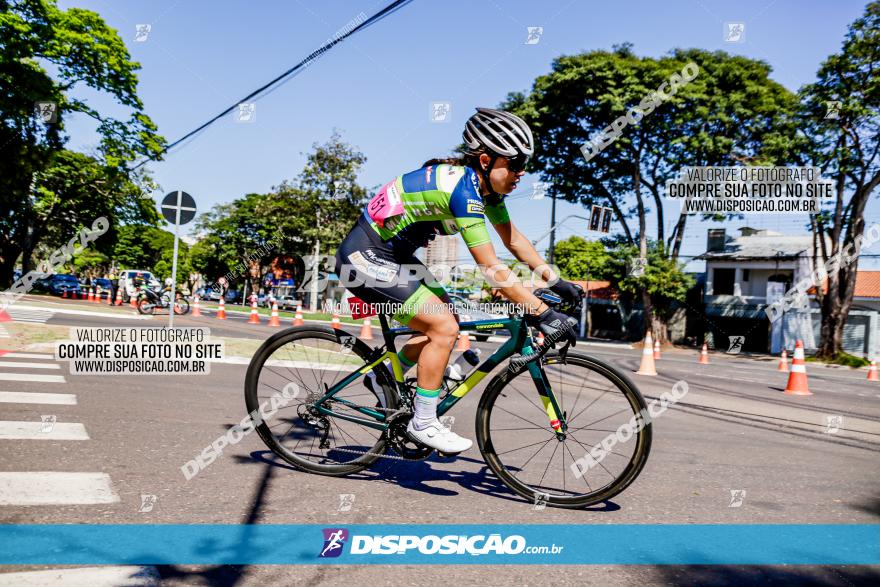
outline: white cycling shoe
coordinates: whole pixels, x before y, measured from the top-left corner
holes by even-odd
[[[414,426],[413,420],[410,420],[407,427],[407,434],[413,439],[442,453],[449,455],[457,454],[471,448],[473,442],[466,438],[459,436],[446,427],[437,419],[436,419],[421,430],[417,430]]]

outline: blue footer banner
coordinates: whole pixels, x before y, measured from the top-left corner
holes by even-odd
[[[0,525],[0,564],[116,565],[123,564],[496,564],[809,564],[813,565],[880,564],[880,525],[401,525],[352,524],[335,526],[319,525]]]

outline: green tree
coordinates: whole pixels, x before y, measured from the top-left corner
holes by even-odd
[[[75,8],[60,11],[53,0],[0,0],[0,132],[0,287],[9,285],[16,260],[21,257],[25,273],[32,267],[34,253],[48,236],[63,240],[81,224],[90,224],[96,217],[87,215],[102,208],[110,209],[109,221],[124,221],[134,216],[148,220],[156,213],[141,201],[128,201],[153,186],[145,172],[129,173],[128,164],[139,156],[157,156],[164,142],[147,116],[136,93],[138,63],[133,62],[120,36],[92,11]],[[95,120],[99,141],[93,157],[66,151],[65,121],[71,113],[81,113]],[[123,121],[95,110],[81,97],[84,89],[106,93],[131,114]],[[36,103],[54,104],[46,112],[52,115],[48,122],[34,111]]]
[[[279,223],[284,222],[280,216],[296,216],[300,213],[293,207],[282,213],[271,209],[267,201],[271,198],[263,194],[252,193],[230,203],[217,205],[210,211],[200,216],[197,222],[197,230],[204,235],[196,255],[193,260],[195,270],[200,272],[211,282],[225,275],[251,257],[259,250],[266,250],[266,244],[276,238]],[[250,278],[251,289],[256,290],[259,286],[259,279],[263,275],[266,264],[272,255],[268,254],[248,262],[247,275],[241,272],[240,279]],[[273,217],[272,212],[278,213],[280,217]]]
[[[661,243],[653,241],[649,244],[647,258],[648,262],[642,275],[633,274],[632,259],[639,256],[638,248],[631,244],[621,243],[610,250],[606,267],[606,275],[612,286],[622,292],[635,296],[646,293],[652,297],[652,311],[665,323],[671,318],[676,302],[684,300],[688,291],[695,283],[693,277],[684,272],[684,264],[669,257]]]
[[[600,280],[606,278],[609,256],[603,243],[596,241],[588,241],[581,237],[573,236],[557,243],[554,250],[554,261],[564,279],[575,280]]]
[[[293,182],[286,181],[274,189],[261,208],[260,217],[273,219],[285,251],[320,263],[322,258],[330,258],[357,218],[367,197],[367,190],[357,182],[357,174],[367,158],[362,153],[343,141],[340,134],[336,130],[325,144],[314,144],[312,152],[307,155],[307,165]],[[307,280],[309,279],[311,266],[307,264]]]
[[[648,215],[652,210],[656,218],[654,233],[660,256],[676,264],[688,216],[678,216],[671,234],[666,234],[662,195],[666,181],[674,177],[682,166],[731,164],[767,160],[767,145],[777,146],[793,135],[793,115],[798,103],[793,94],[769,78],[771,67],[762,61],[695,49],[678,49],[663,58],[637,57],[628,44],[611,51],[597,51],[555,59],[551,72],[536,79],[530,94],[511,93],[503,106],[523,116],[531,124],[538,142],[531,166],[549,185],[548,194],[590,207],[593,203],[612,207],[626,243],[635,247],[639,257],[648,257]],[[602,133],[605,128],[640,104],[652,105],[650,113],[632,116],[633,123],[624,128],[616,140],[588,160],[580,148]],[[646,288],[641,294],[647,326],[661,343],[668,338],[663,313],[652,311],[653,297]],[[682,81],[682,72],[691,63],[696,64],[696,78],[680,84],[674,93],[666,86],[670,98],[663,100],[656,91],[675,74]]]
[[[821,65],[815,82],[801,89],[802,104],[800,138],[810,143],[806,149],[789,151],[790,161],[819,167],[823,175],[835,179],[836,191],[834,200],[822,213],[811,217],[811,228],[814,235],[814,256],[817,272],[822,275],[826,266],[840,268],[827,274],[827,290],[817,287],[817,296],[821,309],[821,340],[817,355],[832,359],[842,352],[843,331],[852,303],[862,239],[866,224],[865,211],[868,201],[880,182],[880,77],[877,72],[880,67],[880,2],[870,2],[864,15],[850,25],[840,52],[830,56]],[[837,116],[829,116],[833,106]]]

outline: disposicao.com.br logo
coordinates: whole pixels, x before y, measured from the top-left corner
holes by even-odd
[[[495,533],[487,535],[443,535],[350,535],[349,555],[404,555],[411,551],[427,555],[470,555],[475,556],[492,554],[503,555],[538,554],[560,554],[564,547],[553,544],[548,546],[528,546],[524,537],[520,535],[511,535],[504,537],[500,534]],[[340,555],[349,536],[348,530],[343,528],[323,529],[324,541],[319,558],[336,557]]]

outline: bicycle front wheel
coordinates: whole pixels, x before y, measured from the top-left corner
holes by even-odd
[[[635,385],[624,375],[609,365],[586,355],[568,353],[564,365],[556,352],[546,354],[543,369],[560,409],[564,413],[568,428],[564,435],[557,435],[551,426],[534,381],[526,366],[513,373],[506,371],[492,380],[478,406],[476,433],[481,452],[489,466],[504,484],[517,494],[534,502],[567,508],[581,508],[608,500],[622,491],[635,479],[644,466],[650,450],[652,430],[650,422],[621,443],[617,434],[618,427],[628,422],[647,405]],[[589,452],[610,436],[615,437],[615,444],[600,458],[591,458]]]

